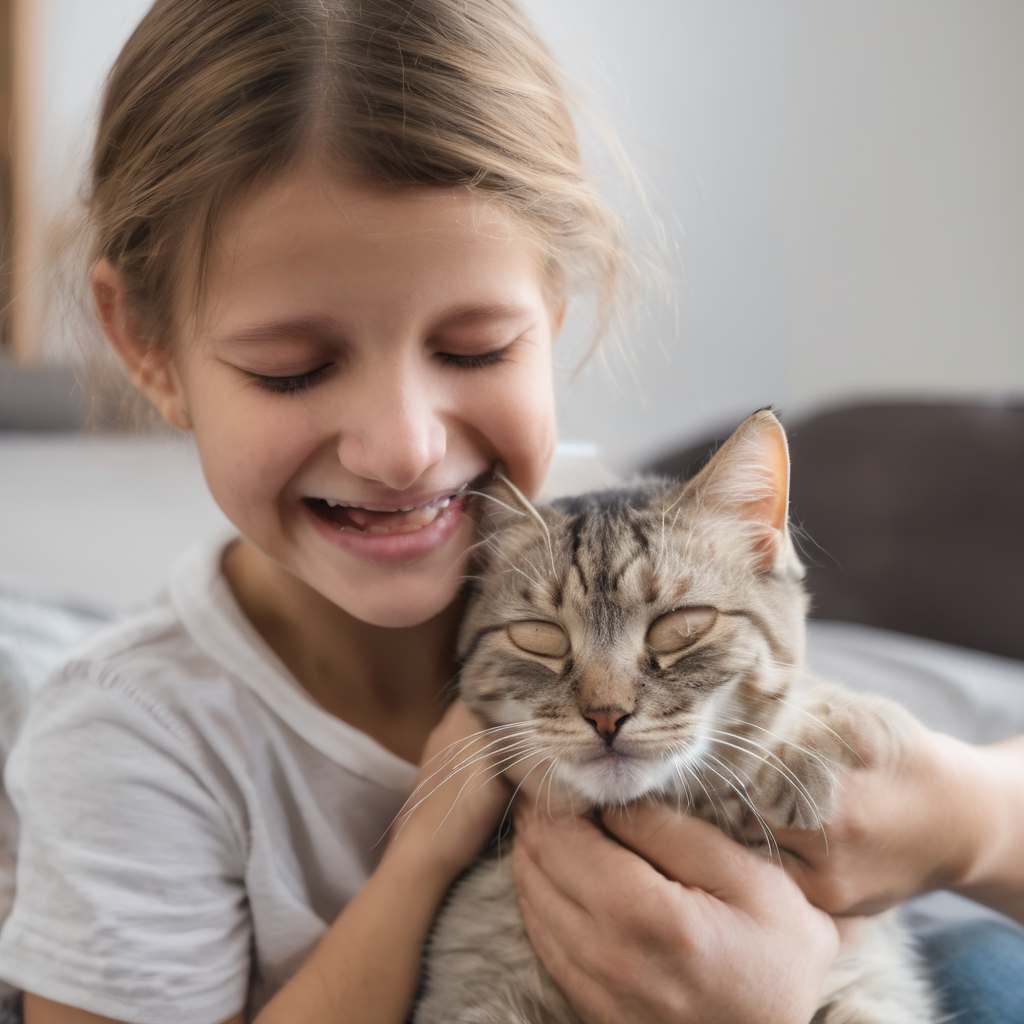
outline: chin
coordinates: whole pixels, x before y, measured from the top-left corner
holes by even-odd
[[[441,613],[455,600],[460,588],[459,583],[453,582],[451,586],[439,586],[436,580],[422,582],[402,580],[399,585],[374,588],[354,599],[349,595],[344,596],[326,595],[355,618],[372,626],[397,629],[414,627],[423,624]]]
[[[559,774],[571,792],[595,805],[608,806],[628,804],[654,792],[662,792],[671,787],[672,779],[678,779],[678,767],[673,759],[660,759],[656,761],[633,757],[613,755],[578,764],[559,764]]]

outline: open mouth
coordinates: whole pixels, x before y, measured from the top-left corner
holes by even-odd
[[[323,498],[305,498],[305,503],[318,517],[331,523],[340,530],[379,536],[415,533],[430,525],[448,508],[455,505],[455,511],[461,510],[469,484],[464,484],[460,489],[422,505],[399,508],[366,507]]]

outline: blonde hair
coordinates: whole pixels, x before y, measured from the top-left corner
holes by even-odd
[[[552,281],[562,294],[593,285],[605,313],[613,307],[626,258],[618,222],[587,179],[558,66],[513,0],[157,0],[125,45],[108,78],[99,121],[87,207],[93,238],[92,261],[106,257],[124,278],[141,334],[159,344],[168,340],[183,254],[194,241],[197,279],[202,280],[217,219],[224,206],[282,169],[310,146],[356,166],[375,179],[392,185],[461,187],[505,205],[528,224],[541,241]]]

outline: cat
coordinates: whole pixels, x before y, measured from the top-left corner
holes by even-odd
[[[535,509],[506,481],[496,481],[479,503],[482,535],[478,572],[459,635],[459,694],[488,728],[497,769],[527,758],[543,781],[535,799],[560,788],[589,807],[612,807],[653,796],[715,823],[726,833],[771,857],[773,827],[819,829],[827,820],[839,779],[859,762],[853,741],[896,755],[905,732],[906,713],[894,703],[849,692],[809,676],[804,666],[806,591],[787,523],[789,461],[785,433],[773,413],[763,410],[746,419],[697,476],[685,484],[654,481],[554,502]],[[483,856],[453,887],[426,944],[422,989],[413,1024],[578,1024],[578,1019],[530,946],[522,923],[506,843],[503,855]],[[936,999],[903,925],[891,911],[868,919],[858,941],[844,949],[825,980],[813,1024],[933,1024],[941,1018]]]

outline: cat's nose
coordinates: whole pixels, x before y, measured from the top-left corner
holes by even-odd
[[[630,713],[625,712],[620,708],[589,710],[582,712],[583,716],[595,729],[600,736],[606,740],[615,736],[625,721],[630,717]]]

